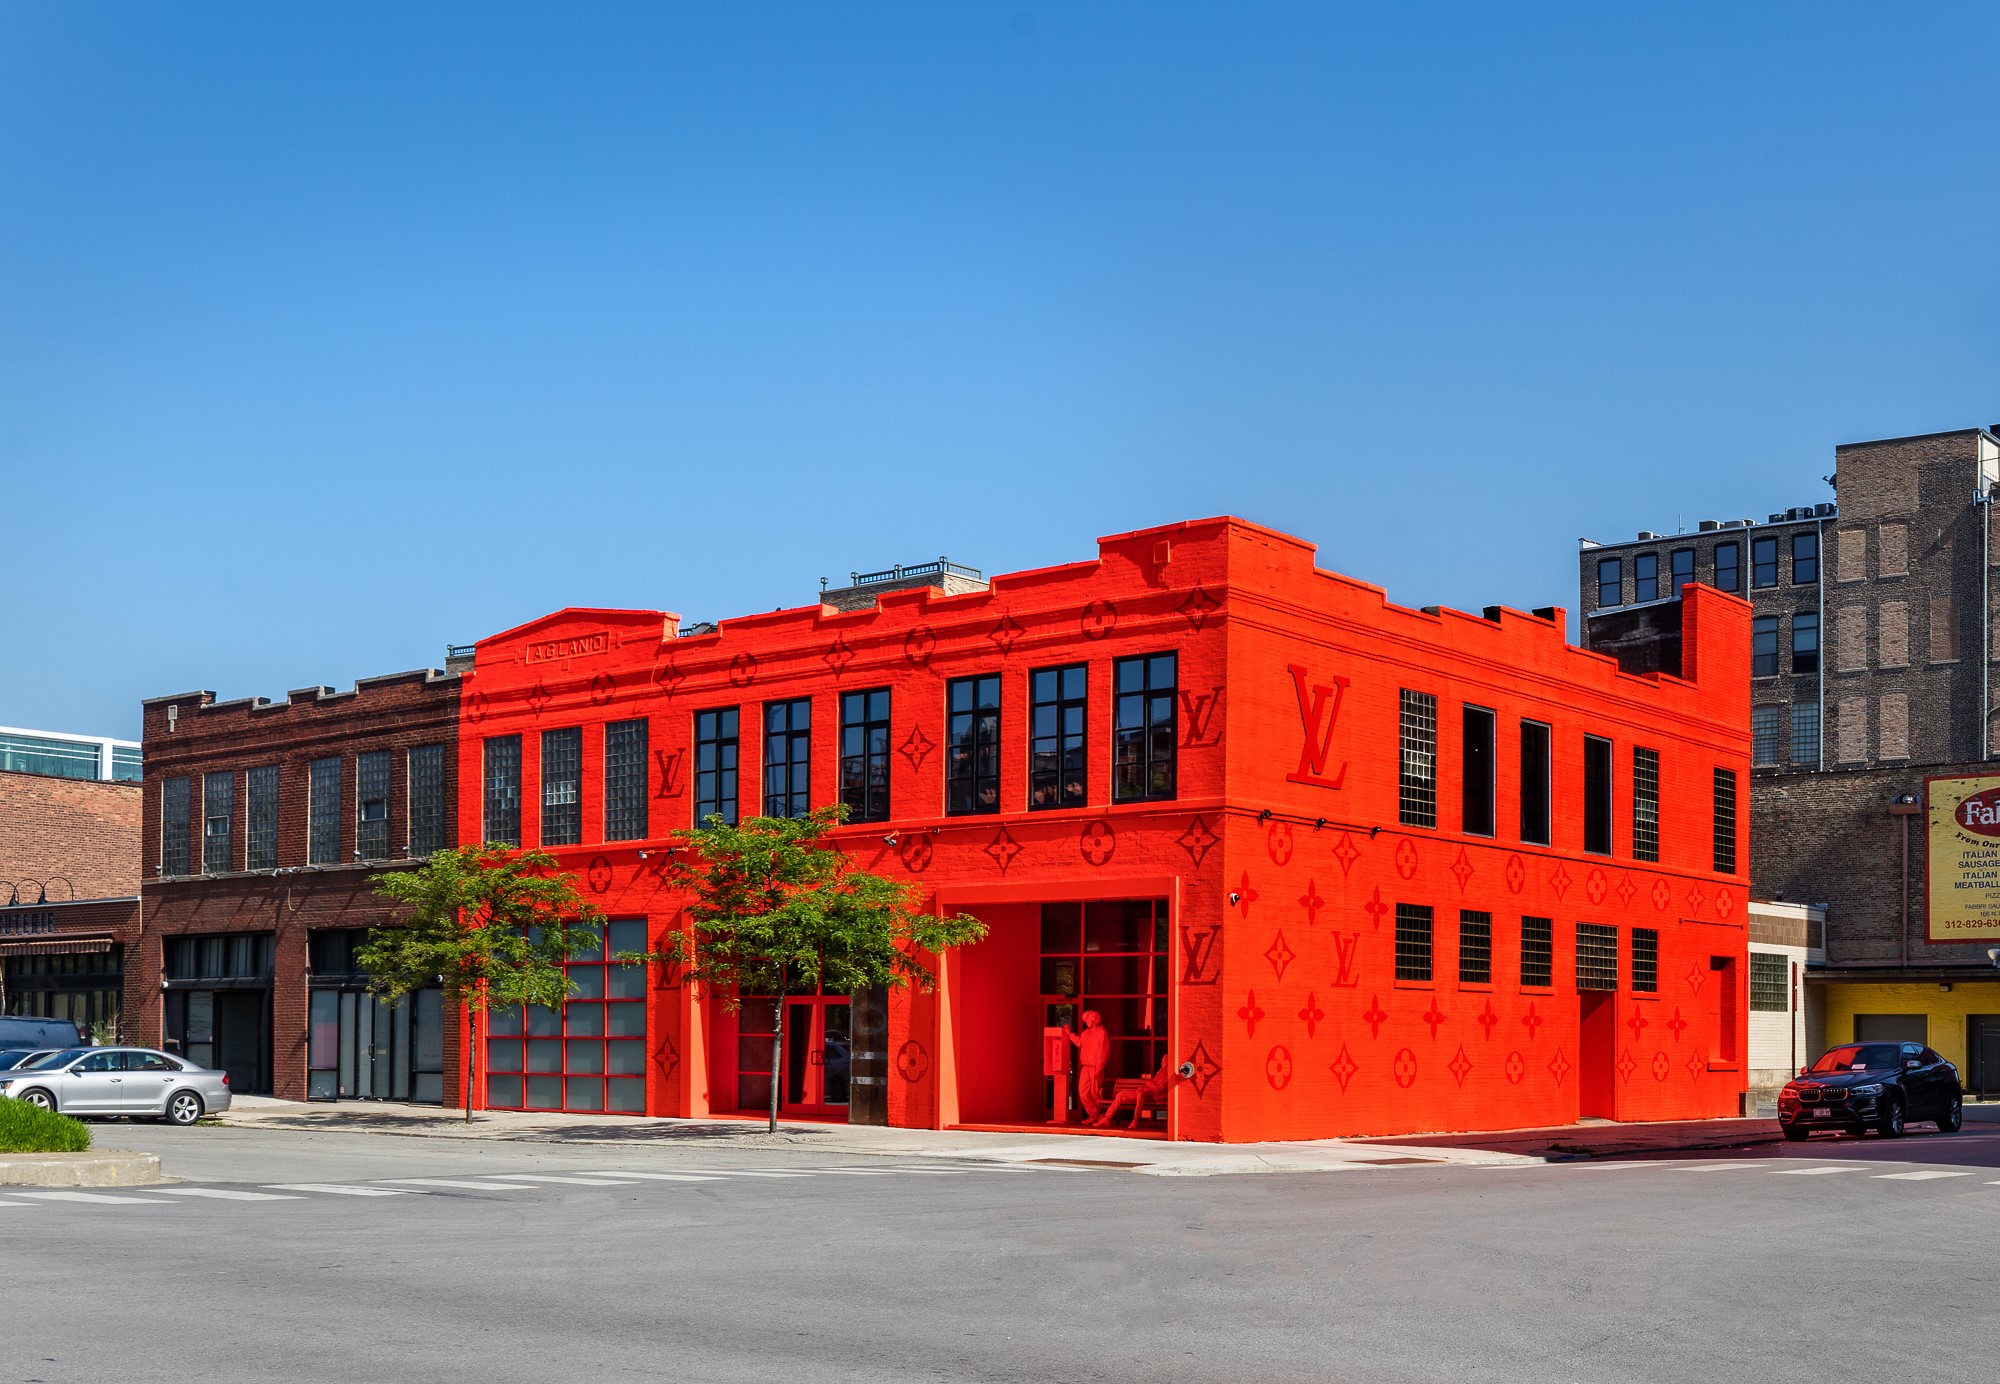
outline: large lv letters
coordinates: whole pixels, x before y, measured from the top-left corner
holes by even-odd
[[[1288,665],[1293,680],[1304,737],[1298,770],[1286,776],[1288,781],[1338,790],[1343,786],[1347,762],[1340,762],[1337,772],[1328,773],[1334,733],[1349,680],[1338,676],[1331,677],[1331,684],[1315,683],[1308,689],[1308,670],[1301,665]]]

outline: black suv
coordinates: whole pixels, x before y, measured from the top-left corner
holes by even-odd
[[[1841,1129],[1858,1134],[1871,1126],[1887,1137],[1902,1136],[1908,1121],[1934,1120],[1940,1133],[1956,1132],[1962,1125],[1962,1089],[1957,1070],[1936,1052],[1920,1044],[1871,1042],[1842,1045],[1828,1051],[1784,1088],[1779,1097],[1779,1121],[1787,1140],[1804,1141],[1815,1127]]]

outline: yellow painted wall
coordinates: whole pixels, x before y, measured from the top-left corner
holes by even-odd
[[[1951,992],[1940,991],[1937,984],[1851,984],[1831,983],[1825,986],[1825,1030],[1827,1046],[1854,1041],[1854,1014],[1921,1013],[1928,1015],[1929,1045],[1960,1069],[1962,1077],[1967,1070],[1967,1016],[1973,1014],[2000,1014],[2000,982],[1954,983]]]

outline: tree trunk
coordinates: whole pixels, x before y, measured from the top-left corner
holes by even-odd
[[[777,987],[778,994],[776,999],[777,1013],[775,1028],[769,1109],[769,1132],[775,1134],[777,1125],[780,1096],[785,1015],[785,986],[782,978]]]
[[[467,1033],[466,1068],[467,1072],[465,1106],[465,1121],[469,1124],[472,1120],[474,1085],[474,1074],[477,1052],[477,1010],[467,1008]]]

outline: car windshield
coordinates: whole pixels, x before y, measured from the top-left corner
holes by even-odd
[[[9,1069],[19,1064],[26,1058],[32,1055],[33,1050],[5,1050],[0,1052],[0,1070]]]
[[[1834,1074],[1853,1071],[1897,1071],[1901,1065],[1901,1048],[1894,1044],[1862,1044],[1839,1047],[1825,1053],[1811,1068],[1813,1074]]]
[[[29,1069],[42,1070],[62,1067],[88,1054],[91,1050],[87,1048],[75,1048],[51,1053],[28,1064]]]

